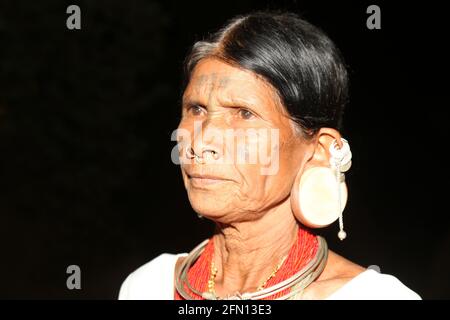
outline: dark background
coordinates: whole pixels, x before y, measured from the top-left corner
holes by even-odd
[[[303,1],[164,1],[12,1],[0,0],[0,298],[115,299],[122,282],[131,271],[163,252],[187,252],[212,233],[213,223],[198,219],[188,203],[178,167],[171,162],[170,153],[175,144],[169,138],[179,119],[179,94],[183,59],[190,45],[235,15],[257,9],[286,9],[301,13],[306,19],[322,28],[343,52],[351,73],[351,101],[346,112],[344,136],[350,141],[353,153],[353,166],[347,177],[351,194],[344,220],[349,237],[342,243],[336,238],[337,224],[322,231],[333,250],[364,266],[379,265],[382,272],[392,274],[425,298],[450,298],[450,235],[448,201],[448,106],[447,37],[443,6],[429,2],[387,4],[380,1],[339,2]],[[66,267],[72,264],[80,265],[82,272],[82,290],[66,289]],[[66,29],[66,7],[74,3],[81,7],[82,30]],[[382,30],[368,30],[366,9],[371,3],[381,6]]]

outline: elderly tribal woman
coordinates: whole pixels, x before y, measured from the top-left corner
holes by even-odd
[[[348,78],[345,64],[338,49],[321,30],[292,13],[270,12],[257,12],[230,20],[225,26],[205,39],[194,44],[185,62],[185,82],[182,92],[181,119],[176,133],[178,161],[191,206],[199,216],[212,220],[216,226],[214,234],[187,253],[160,255],[134,272],[124,281],[119,294],[119,299],[267,299],[421,299],[394,276],[381,273],[371,268],[366,269],[329,250],[325,239],[315,234],[314,229],[339,221],[338,238],[346,239],[342,213],[348,197],[344,174],[351,166],[350,144],[341,136],[343,111],[348,99]]]

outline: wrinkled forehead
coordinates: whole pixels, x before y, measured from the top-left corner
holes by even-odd
[[[203,59],[195,68],[183,96],[183,100],[196,100],[205,104],[216,102],[228,104],[231,103],[243,103],[245,107],[247,104],[262,107],[269,107],[271,111],[275,111],[274,107],[279,103],[278,95],[272,86],[271,86],[259,76],[252,72],[235,67],[216,59]]]

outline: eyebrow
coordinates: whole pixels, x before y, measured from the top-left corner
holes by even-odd
[[[186,97],[188,98],[183,97],[182,100],[182,107],[187,106],[192,106],[196,105],[203,106],[205,105],[198,100],[190,97]]]
[[[227,99],[226,101],[222,100],[220,104],[221,106],[226,108],[235,107],[240,107],[249,109],[258,112],[258,110],[255,103],[251,103],[247,101],[240,99]],[[200,106],[207,107],[207,104],[205,104],[201,102],[197,99],[190,97],[183,97],[182,102],[182,107],[191,106]]]

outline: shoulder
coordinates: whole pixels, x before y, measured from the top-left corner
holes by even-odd
[[[419,295],[405,285],[393,275],[379,273],[375,270],[371,269],[366,269],[366,270],[354,277],[339,289],[330,295],[327,299],[336,300],[405,300],[419,300],[422,298]]]
[[[119,300],[169,300],[173,299],[174,275],[175,265],[179,257],[186,255],[185,253],[175,254],[163,253],[140,267],[129,275],[122,284],[119,293]]]
[[[308,299],[356,300],[411,300],[420,299],[419,295],[410,289],[394,276],[380,273],[373,269],[367,269],[350,261],[343,257],[329,250],[329,252],[327,264],[323,272],[317,280],[310,285],[305,291],[302,297]]]

